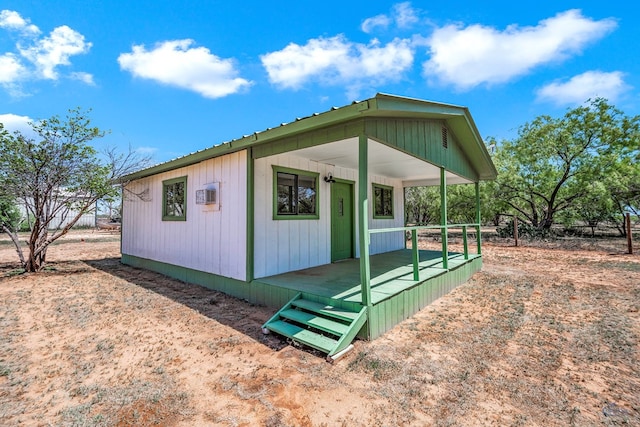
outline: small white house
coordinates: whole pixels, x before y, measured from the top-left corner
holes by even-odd
[[[493,179],[497,173],[467,108],[383,94],[224,143],[126,176],[128,193],[149,195],[144,198],[126,197],[123,202],[122,235],[122,262],[156,271],[258,303],[281,308],[264,327],[336,356],[357,336],[373,339],[454,287],[464,282],[481,267],[479,200],[477,196],[477,223],[457,225],[465,234],[465,253],[449,253],[446,240],[451,225],[446,222],[446,185],[465,183],[478,187],[479,180]],[[404,224],[404,189],[408,186],[441,186],[444,222],[437,226],[443,235],[443,251],[434,252],[406,249],[405,235],[417,232]],[[478,250],[469,252],[466,237],[473,230]]]
[[[72,219],[76,217],[79,212],[80,211],[72,207],[59,209],[57,213],[52,217],[48,227],[51,230],[61,229],[68,225]],[[91,228],[96,227],[96,206],[86,213],[82,214],[73,227],[76,228]],[[26,219],[28,215],[27,209],[24,203],[17,203],[18,210],[20,211],[21,217]],[[79,197],[78,200],[86,200]]]

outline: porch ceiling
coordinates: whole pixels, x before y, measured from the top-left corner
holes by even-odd
[[[432,186],[440,184],[440,167],[373,140],[368,139],[368,168],[370,174],[403,180],[403,187],[422,186]],[[348,139],[301,149],[291,153],[317,162],[350,169],[358,169],[359,157],[359,147],[358,138],[350,138]],[[471,183],[472,182],[448,171],[446,171],[447,184]]]

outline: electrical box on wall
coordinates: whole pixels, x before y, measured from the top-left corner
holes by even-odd
[[[204,205],[215,208],[213,210],[218,210],[220,205],[219,201],[220,197],[219,192],[219,183],[214,183],[206,184],[203,189],[196,190],[196,205]]]

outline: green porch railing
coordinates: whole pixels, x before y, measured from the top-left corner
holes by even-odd
[[[468,224],[456,224],[425,226],[413,226],[377,229],[372,229],[368,230],[367,242],[370,242],[370,236],[374,234],[396,232],[411,232],[412,250],[413,278],[415,281],[419,281],[419,262],[418,237],[417,239],[418,230],[440,230],[442,237],[442,263],[444,269],[448,269],[448,234],[450,229],[462,229],[463,253],[465,261],[469,259],[468,236],[468,228],[474,228],[477,234],[478,248],[478,254],[480,254],[480,224],[476,223],[470,223]]]

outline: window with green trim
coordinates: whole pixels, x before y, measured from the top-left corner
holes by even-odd
[[[378,184],[373,184],[373,193],[374,207],[373,218],[394,218],[393,209],[393,187],[385,186]]]
[[[166,221],[186,221],[186,202],[187,176],[163,181],[163,202],[162,219]]]
[[[317,191],[319,174],[315,173],[295,170],[273,166],[274,172],[274,219],[318,219],[318,198]]]

